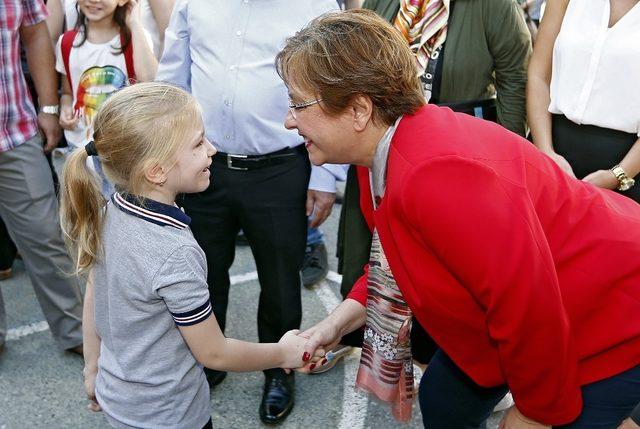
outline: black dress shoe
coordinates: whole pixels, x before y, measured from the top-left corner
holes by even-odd
[[[264,423],[271,424],[277,424],[284,420],[292,410],[294,403],[295,382],[294,373],[286,375],[284,374],[276,376],[266,376],[264,391],[259,412],[260,418]]]
[[[227,371],[223,371],[213,370],[208,368],[204,368],[205,373],[210,389],[212,389],[219,384],[225,379],[227,375]]]
[[[327,275],[329,266],[328,265],[328,257],[325,244],[323,242],[309,246],[307,246],[301,270],[303,285],[306,287],[310,287],[323,280]]]

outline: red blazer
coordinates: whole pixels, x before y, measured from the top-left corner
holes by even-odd
[[[405,299],[419,321],[449,357],[480,386],[508,384],[522,414],[544,423],[557,425],[570,422],[579,415],[582,405],[580,386],[611,376],[640,364],[640,205],[627,198],[571,178],[527,141],[497,125],[443,108],[426,106],[400,122],[390,148],[385,196],[373,217],[390,266]],[[349,297],[366,305],[366,280],[360,279]]]

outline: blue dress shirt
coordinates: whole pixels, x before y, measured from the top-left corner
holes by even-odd
[[[325,12],[338,10],[336,0],[177,0],[165,35],[165,46],[156,79],[176,84],[191,92],[202,106],[206,136],[220,152],[247,155],[266,154],[304,143],[296,132],[285,129],[283,124],[288,108],[287,88],[277,74],[274,66],[275,56],[284,45],[286,38],[293,35],[310,21]],[[315,190],[335,192],[335,180],[346,177],[344,166],[313,167],[309,187]]]

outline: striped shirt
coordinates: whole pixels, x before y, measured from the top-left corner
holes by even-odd
[[[34,25],[46,20],[47,12],[42,0],[0,0],[0,152],[4,152],[12,149],[33,137],[38,131],[36,112],[30,97],[20,62],[20,37],[19,32],[21,27]]]

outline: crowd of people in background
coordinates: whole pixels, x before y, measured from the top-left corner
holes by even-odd
[[[327,372],[356,347],[364,348],[363,359],[376,360],[369,329],[344,329],[335,337],[316,327],[306,333],[320,350],[303,349],[302,338],[291,333],[302,325],[301,286],[313,287],[328,275],[328,254],[336,252],[344,302],[370,308],[366,299],[367,281],[391,275],[371,268],[386,263],[385,232],[379,238],[380,175],[356,160],[356,155],[314,161],[316,147],[299,117],[327,108],[330,113],[351,108],[355,96],[368,93],[374,110],[389,101],[366,91],[347,93],[341,105],[331,105],[336,94],[307,93],[312,77],[283,70],[283,47],[311,22],[330,30],[344,24],[313,20],[346,9],[366,9],[386,21],[403,49],[410,49],[421,101],[497,124],[495,139],[508,139],[503,130],[526,139],[571,178],[615,193],[640,204],[640,186],[634,186],[640,167],[640,87],[635,80],[640,29],[639,0],[294,0],[0,0],[0,282],[11,277],[14,260],[21,257],[52,333],[62,349],[85,357],[88,392],[94,410],[104,409],[112,426],[171,422],[180,427],[211,427],[208,392],[224,380],[228,371],[264,370],[265,379],[258,416],[269,425],[284,421],[295,404],[295,373],[282,368],[303,367],[312,375]],[[150,304],[144,311],[151,317],[130,336],[144,337],[149,350],[161,342],[176,354],[163,362],[167,389],[155,393],[169,397],[174,368],[181,368],[180,388],[189,388],[192,399],[173,404],[180,412],[153,413],[166,405],[163,398],[140,398],[114,375],[123,367],[140,377],[156,377],[138,364],[139,355],[118,356],[112,338],[126,335],[108,323],[106,291],[124,281],[100,256],[102,244],[113,258],[124,258],[134,248],[121,245],[128,227],[164,248],[155,258],[174,261],[167,267],[129,267],[141,284],[117,291],[124,298],[117,317],[125,321],[139,306],[126,313],[127,302],[147,293],[164,301],[162,309]],[[266,348],[225,338],[231,267],[240,241],[251,247],[260,285],[257,320],[258,339]],[[420,311],[408,312],[409,370],[455,366],[466,359],[449,344],[467,337],[447,337]],[[503,424],[518,429],[517,417],[533,427],[552,414],[526,415],[538,408],[507,368],[506,386],[512,381],[516,407],[526,411]],[[182,156],[180,142],[193,139],[197,172],[166,165],[156,172],[143,162],[156,156],[166,161]],[[341,204],[337,248],[328,250],[320,227],[337,204]],[[631,420],[622,421],[640,398],[629,394],[612,418],[625,428],[640,428],[640,405]],[[390,79],[382,73],[368,73],[361,83],[372,88],[388,88]],[[194,236],[159,237],[157,224],[191,231]],[[576,402],[558,400],[558,420],[575,413]],[[4,348],[7,327],[0,287],[0,354]],[[382,128],[395,132],[401,117],[417,110],[407,107]],[[618,390],[640,392],[640,374],[630,373],[631,385]],[[355,16],[350,23],[373,31],[380,25]],[[492,411],[512,386],[491,392]],[[392,400],[396,417],[406,418],[406,403]],[[458,414],[459,421],[486,421],[486,409],[472,417]],[[151,411],[133,418],[127,411],[134,403]],[[422,399],[428,388],[419,387],[422,410],[441,406]],[[397,101],[410,104],[412,80]],[[630,218],[639,212],[624,200],[620,207]],[[234,363],[234,358],[264,353],[263,358]],[[97,222],[105,205],[120,209]],[[172,106],[144,112],[144,102]],[[156,121],[160,116],[175,127],[166,130]],[[640,338],[630,326],[625,342]],[[485,376],[482,370],[462,368],[464,373]],[[423,421],[448,428],[445,419]],[[345,182],[344,195],[337,195],[337,182]],[[179,291],[168,286],[182,282],[190,284]],[[210,172],[212,180],[203,185],[203,170]],[[129,133],[110,137],[118,126]],[[138,180],[152,183],[152,188],[138,187]],[[60,222],[60,195],[66,216]],[[279,356],[296,352],[285,364]],[[572,182],[562,190],[579,192]],[[364,324],[360,314],[349,325]],[[626,370],[639,363],[630,356]],[[167,283],[154,284],[159,272]],[[433,121],[454,120],[433,114]],[[112,228],[100,233],[103,221]],[[75,251],[64,245],[66,235]],[[579,421],[570,428],[588,427]],[[98,192],[88,183],[95,178]],[[105,335],[87,337],[86,331]],[[367,388],[380,396],[374,384]]]

